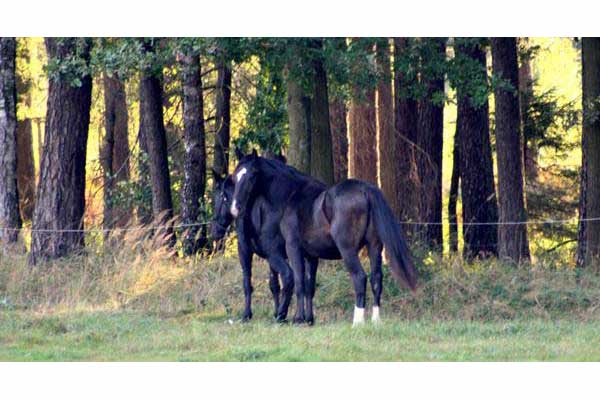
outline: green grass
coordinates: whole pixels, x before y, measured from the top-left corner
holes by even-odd
[[[170,317],[130,311],[98,312],[66,312],[43,315],[20,311],[7,311],[0,314],[0,360],[5,361],[360,361],[512,361],[527,360],[600,361],[600,321],[594,320],[585,322],[574,320],[555,321],[536,319],[493,322],[461,321],[438,321],[429,319],[407,320],[388,320],[377,326],[369,324],[353,330],[349,321],[321,323],[313,327],[300,327],[274,324],[264,316],[246,324],[232,321],[226,317],[191,314]]]
[[[253,272],[253,303],[254,319],[249,325],[235,322],[243,312],[243,293],[239,260],[230,256],[177,258],[152,242],[128,237],[110,250],[92,248],[85,254],[29,267],[22,251],[0,256],[0,360],[99,360],[125,361],[166,360],[256,361],[377,360],[600,360],[600,275],[597,268],[575,270],[558,255],[549,255],[518,267],[492,259],[467,262],[456,256],[443,257],[415,252],[420,276],[419,287],[414,294],[398,287],[384,267],[383,325],[351,329],[354,295],[351,281],[341,262],[323,262],[319,268],[315,308],[317,323],[315,327],[280,325],[271,322],[272,302],[268,284],[268,267],[257,259]],[[293,302],[290,315],[296,310]]]

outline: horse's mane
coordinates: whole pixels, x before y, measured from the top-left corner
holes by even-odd
[[[314,178],[299,171],[295,168],[278,160],[269,158],[259,157],[259,166],[263,173],[270,175],[277,175],[286,177],[293,181],[303,184],[310,183],[323,185],[321,182]]]
[[[270,159],[260,157],[264,167],[268,170],[264,172],[278,173],[290,177],[296,180],[303,180],[310,179],[310,177],[302,173],[295,168],[286,164],[285,164],[278,160]]]

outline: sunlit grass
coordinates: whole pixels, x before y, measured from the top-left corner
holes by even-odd
[[[417,292],[413,295],[397,287],[384,267],[383,325],[352,330],[353,289],[345,268],[338,262],[325,262],[320,266],[315,304],[316,324],[314,328],[275,324],[272,320],[272,302],[268,284],[268,268],[263,261],[256,261],[253,275],[254,295],[254,320],[247,325],[239,322],[243,309],[243,294],[240,268],[236,257],[223,256],[179,258],[153,241],[140,239],[139,233],[132,232],[102,251],[91,247],[87,254],[29,267],[21,250],[6,254],[0,261],[0,360],[468,360],[597,360],[600,316],[600,275],[592,269],[577,272],[556,258],[546,257],[535,264],[517,267],[490,260],[466,263],[459,257],[441,257],[416,251],[421,280]]]
[[[584,323],[572,320],[556,322],[541,319],[485,323],[474,321],[438,321],[427,319],[406,321],[395,318],[376,326],[370,324],[354,330],[348,323],[340,322],[309,327],[282,326],[270,321],[260,320],[245,324],[233,322],[222,314],[209,315],[197,313],[170,317],[122,311],[117,312],[80,312],[37,315],[19,312],[3,313],[0,318],[0,360],[18,360],[57,361],[62,360],[129,361],[167,360],[172,361],[340,361],[356,360],[405,361],[530,360],[579,360],[598,361],[600,357],[600,324],[596,321]]]

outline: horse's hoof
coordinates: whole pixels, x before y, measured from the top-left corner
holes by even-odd
[[[294,325],[300,325],[305,323],[306,322],[304,318],[302,317],[294,317],[293,322]]]
[[[275,321],[280,324],[287,324],[288,322],[286,316],[281,315],[277,315],[276,317],[275,315]]]
[[[247,314],[243,315],[243,316],[241,320],[241,322],[245,323],[250,322],[252,318],[252,314]]]
[[[307,318],[306,321],[307,325],[312,326],[314,325],[314,317],[309,317],[311,318]]]

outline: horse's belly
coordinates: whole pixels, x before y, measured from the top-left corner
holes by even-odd
[[[307,253],[314,257],[331,260],[340,259],[341,257],[336,245],[331,236],[327,235],[321,235],[317,234],[315,235],[310,235],[305,239],[304,248]]]

